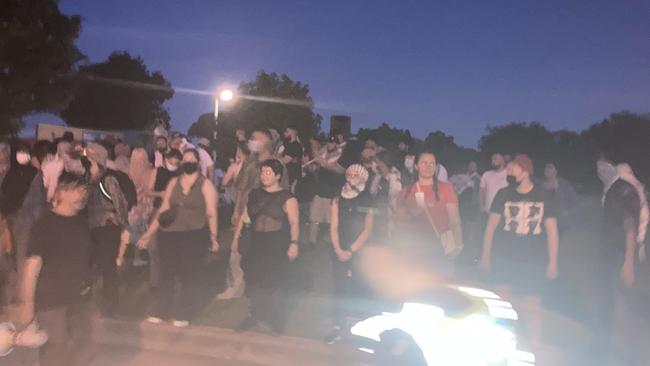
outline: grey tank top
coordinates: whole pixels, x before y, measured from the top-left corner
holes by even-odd
[[[180,181],[181,177],[179,177],[171,194],[170,201],[170,207],[177,210],[173,223],[166,228],[161,228],[162,231],[171,232],[177,232],[197,230],[202,229],[206,226],[207,220],[205,199],[202,193],[202,189],[204,177],[200,175],[190,189],[187,195],[183,193]]]

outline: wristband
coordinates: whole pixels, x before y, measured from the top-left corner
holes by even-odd
[[[297,245],[299,241],[297,240],[293,240],[289,243],[292,244],[296,244]]]

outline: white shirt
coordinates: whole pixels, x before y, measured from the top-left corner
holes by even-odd
[[[495,197],[499,190],[508,186],[507,177],[507,172],[504,168],[502,171],[489,170],[484,173],[481,179],[480,184],[481,189],[485,189],[485,212],[489,213],[493,201]]]
[[[208,177],[208,170],[210,167],[214,167],[214,162],[211,157],[209,153],[202,148],[199,147],[197,150],[198,150],[200,161],[200,166],[201,172],[204,177]]]

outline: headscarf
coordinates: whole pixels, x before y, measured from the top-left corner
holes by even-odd
[[[353,173],[358,174],[359,178],[359,182],[353,183],[346,180],[346,182],[341,191],[341,197],[348,199],[352,199],[356,198],[359,194],[365,190],[366,185],[369,175],[369,174],[365,167],[359,164],[352,164],[346,171],[346,173]]]
[[[632,169],[628,164],[624,163],[615,166],[603,160],[597,162],[598,177],[604,182],[604,190],[602,200],[603,205],[606,197],[609,190],[616,181],[620,179],[630,184],[636,189],[640,202],[640,211],[638,221],[638,227],[636,240],[638,244],[642,244],[646,237],[648,224],[650,220],[650,212],[644,186],[635,176]]]

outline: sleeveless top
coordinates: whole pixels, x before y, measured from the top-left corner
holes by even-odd
[[[203,183],[205,178],[200,174],[186,195],[184,194],[180,183],[180,176],[172,191],[170,199],[170,208],[176,210],[175,218],[172,224],[166,228],[159,228],[163,231],[170,232],[177,232],[199,230],[206,227],[207,221],[206,208],[205,199],[202,192]]]
[[[287,214],[284,210],[284,206],[287,200],[294,196],[288,191],[284,190],[276,192],[268,192],[261,188],[253,189],[249,194],[249,198],[247,204],[248,214],[251,220],[253,232],[276,232],[290,229]]]
[[[154,190],[157,192],[162,192],[166,190],[167,186],[171,180],[173,178],[177,176],[179,172],[172,172],[164,167],[157,167],[156,178],[154,185]],[[154,201],[154,208],[159,208],[162,203],[162,199],[157,197],[156,197]]]

